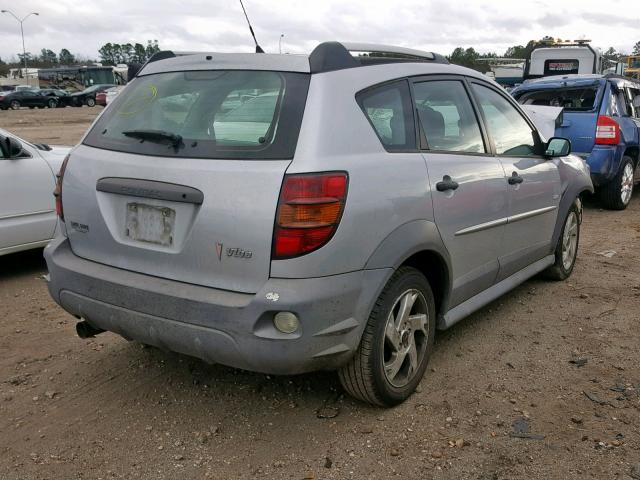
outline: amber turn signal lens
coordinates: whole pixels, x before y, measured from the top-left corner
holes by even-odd
[[[280,227],[291,228],[309,228],[327,226],[335,224],[338,220],[341,212],[341,204],[337,202],[326,204],[287,204],[283,205],[279,213],[278,223]]]

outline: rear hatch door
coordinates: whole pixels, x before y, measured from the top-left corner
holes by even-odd
[[[138,78],[128,86],[98,120],[82,144],[73,151],[63,179],[62,199],[67,230],[72,250],[78,256],[115,267],[184,282],[240,292],[256,293],[269,277],[272,237],[277,202],[284,174],[293,157],[308,85],[308,75],[276,72],[216,71],[165,73]]]
[[[517,101],[523,105],[563,107],[562,124],[556,128],[555,135],[567,138],[572,141],[572,151],[576,153],[590,153],[595,144],[595,138],[596,126],[600,107],[605,89],[603,80],[590,78],[584,79],[577,79],[573,78],[560,81],[538,83],[528,86],[524,89],[515,93]]]

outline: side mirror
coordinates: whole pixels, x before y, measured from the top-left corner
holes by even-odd
[[[559,137],[552,137],[548,142],[545,148],[545,156],[550,157],[557,157],[566,156],[571,153],[571,142],[567,139]]]
[[[7,137],[1,141],[0,144],[2,152],[4,158],[10,159],[19,157],[23,150],[22,145],[19,141],[12,137]]]
[[[636,95],[634,98],[632,103],[634,108],[640,108],[640,95]]]

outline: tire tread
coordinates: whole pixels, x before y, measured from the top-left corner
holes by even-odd
[[[364,402],[383,407],[389,406],[380,393],[376,390],[374,376],[368,361],[372,354],[377,322],[383,320],[379,317],[384,314],[384,304],[390,290],[398,279],[407,274],[416,271],[413,267],[400,267],[391,277],[384,289],[377,299],[371,312],[363,333],[360,344],[352,360],[338,371],[339,379],[343,387],[351,396]]]

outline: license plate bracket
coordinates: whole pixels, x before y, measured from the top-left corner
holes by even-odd
[[[155,206],[139,203],[127,203],[126,221],[125,232],[126,237],[136,241],[154,244],[164,246],[172,246],[174,242],[174,230],[176,214],[175,210],[167,207]]]

